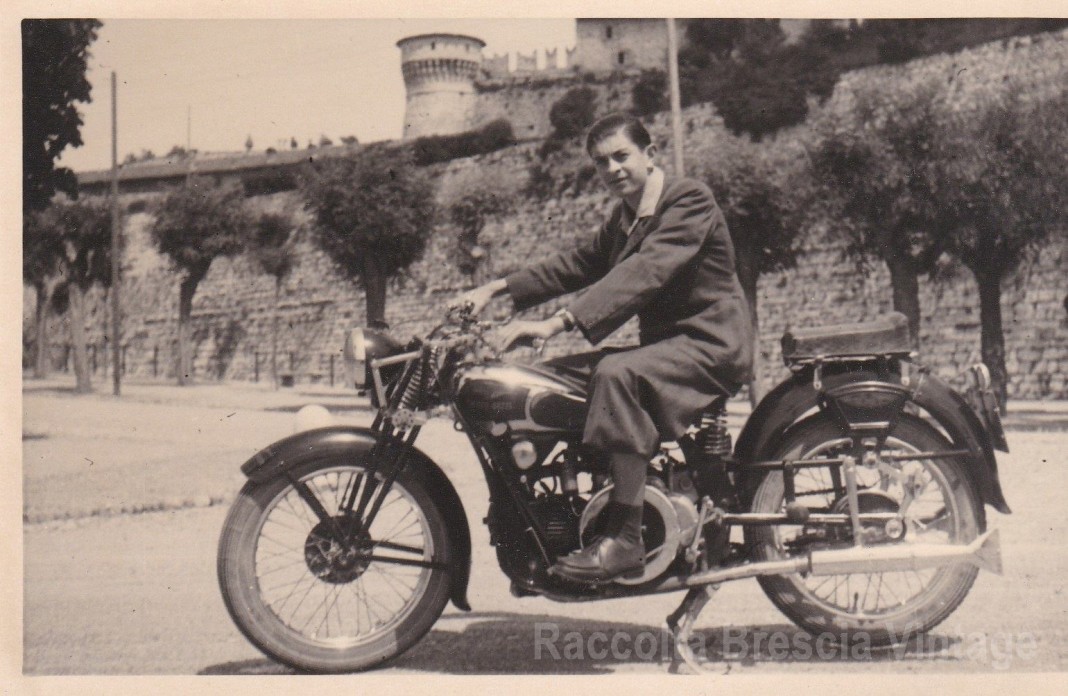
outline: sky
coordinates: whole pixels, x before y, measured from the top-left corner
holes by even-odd
[[[410,35],[438,31],[474,35],[487,42],[484,55],[536,51],[561,49],[575,45],[574,19],[559,16],[565,12],[580,16],[795,16],[902,16],[941,15],[1006,16],[1042,13],[1043,3],[1015,0],[944,0],[937,4],[916,0],[756,0],[742,5],[706,0],[583,0],[566,4],[536,0],[506,5],[498,0],[394,0],[384,4],[357,0],[214,0],[61,0],[10,0],[30,16],[95,16],[105,22],[90,50],[88,77],[93,87],[91,103],[78,105],[84,116],[82,148],[66,148],[58,164],[80,171],[110,168],[111,154],[110,71],[116,71],[118,82],[118,159],[147,150],[162,156],[176,144],[204,151],[241,151],[250,136],[255,150],[287,145],[293,136],[302,146],[325,135],[335,141],[352,134],[364,143],[401,137],[404,106],[404,89],[396,40]],[[370,12],[395,14],[409,19],[191,19],[225,11],[229,16],[283,16],[287,11],[302,15],[341,16]],[[488,19],[483,17],[518,12],[539,15],[546,18]],[[190,19],[131,19],[137,15],[184,16]],[[117,20],[100,7],[116,9]],[[449,18],[431,19],[432,14],[450,14]]]
[[[187,142],[200,151],[241,151],[250,136],[255,150],[287,147],[292,136],[303,146],[325,135],[337,143],[342,136],[354,135],[363,143],[401,137],[405,95],[396,40],[410,35],[440,31],[473,35],[488,43],[482,55],[538,51],[542,62],[544,50],[575,45],[574,19],[216,19],[100,19],[104,23],[92,45],[87,77],[92,86],[92,103],[78,105],[84,119],[82,147],[65,149],[59,164],[81,171],[111,167],[111,71],[116,72],[118,100],[118,157],[151,149],[157,156]]]

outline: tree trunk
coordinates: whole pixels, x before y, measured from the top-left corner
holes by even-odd
[[[50,353],[48,339],[47,322],[50,314],[48,310],[49,294],[47,284],[43,282],[35,285],[36,297],[35,332],[34,377],[39,379],[47,377],[50,369]]]
[[[920,343],[920,318],[919,287],[916,267],[912,259],[902,255],[891,254],[884,258],[890,273],[892,289],[893,309],[906,315],[913,350],[919,351]]]
[[[81,393],[88,393],[92,391],[91,376],[89,370],[86,341],[85,326],[85,303],[83,290],[75,283],[70,283],[69,288],[69,318],[74,370],[76,378],[76,392]]]
[[[385,326],[386,278],[380,262],[373,253],[366,253],[363,258],[364,262],[363,269],[363,278],[366,294],[367,325],[370,327]]]
[[[274,389],[278,389],[280,385],[277,363],[277,346],[278,322],[280,309],[279,304],[281,287],[282,281],[281,277],[276,277],[274,310],[272,316],[271,343],[271,370]]]
[[[980,301],[981,343],[981,351],[982,361],[990,371],[993,389],[1002,413],[1006,413],[1007,397],[1007,370],[1005,364],[1005,352],[1000,299],[1001,299],[1000,276],[997,272],[981,266],[977,269],[972,269],[977,281]]]
[[[181,387],[192,383],[193,371],[192,365],[190,339],[190,326],[192,302],[199,280],[188,278],[181,282],[180,287],[178,334],[178,350],[177,383]]]
[[[738,248],[736,252],[736,268],[749,310],[753,332],[753,378],[749,384],[749,396],[752,407],[755,408],[764,395],[765,364],[762,357],[759,324],[757,293],[759,274],[756,269],[756,263],[753,253],[743,248]]]

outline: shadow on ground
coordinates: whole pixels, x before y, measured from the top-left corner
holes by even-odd
[[[568,619],[554,615],[530,615],[507,613],[475,613],[444,615],[433,630],[401,656],[388,663],[385,667],[443,674],[612,674],[625,665],[657,665],[665,673],[688,672],[676,655],[670,635],[661,627],[628,623]],[[860,640],[848,646],[835,644],[830,633],[818,638],[786,623],[748,627],[734,626],[696,630],[689,643],[700,665],[709,672],[726,674],[734,667],[762,664],[883,662],[938,657],[952,650],[960,641],[959,637],[937,634],[912,639],[896,648],[876,648]],[[199,673],[206,675],[259,674],[292,674],[296,671],[265,658],[224,663],[208,667]],[[465,625],[455,631],[448,628],[461,622]]]

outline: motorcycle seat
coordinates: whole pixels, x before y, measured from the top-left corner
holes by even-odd
[[[821,326],[801,329],[787,329],[781,341],[783,359],[786,364],[846,357],[887,356],[905,357],[912,351],[907,318],[899,312],[891,312],[872,321]]]

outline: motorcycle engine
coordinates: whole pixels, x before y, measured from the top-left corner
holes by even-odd
[[[510,578],[520,586],[533,586],[544,580],[547,570],[538,550],[533,544],[524,522],[520,519],[511,506],[501,506],[491,503],[487,521],[490,525],[491,544],[495,546],[500,566]],[[584,504],[583,498],[552,493],[541,493],[530,503],[528,508],[544,531],[547,549],[556,556],[565,555],[580,547],[579,524]]]
[[[544,529],[547,545],[555,555],[564,555],[580,546],[579,526],[583,507],[581,498],[572,498],[555,494],[546,494],[538,497],[530,507]]]
[[[619,578],[614,582],[630,585],[642,584],[664,573],[676,559],[693,541],[698,532],[699,514],[692,497],[681,492],[668,491],[659,479],[650,478],[645,488],[642,524],[642,535],[647,554],[644,572],[639,577],[627,579]],[[612,490],[612,484],[597,492],[585,508],[579,521],[579,537],[583,544],[589,543],[603,523],[599,518],[606,507]]]

